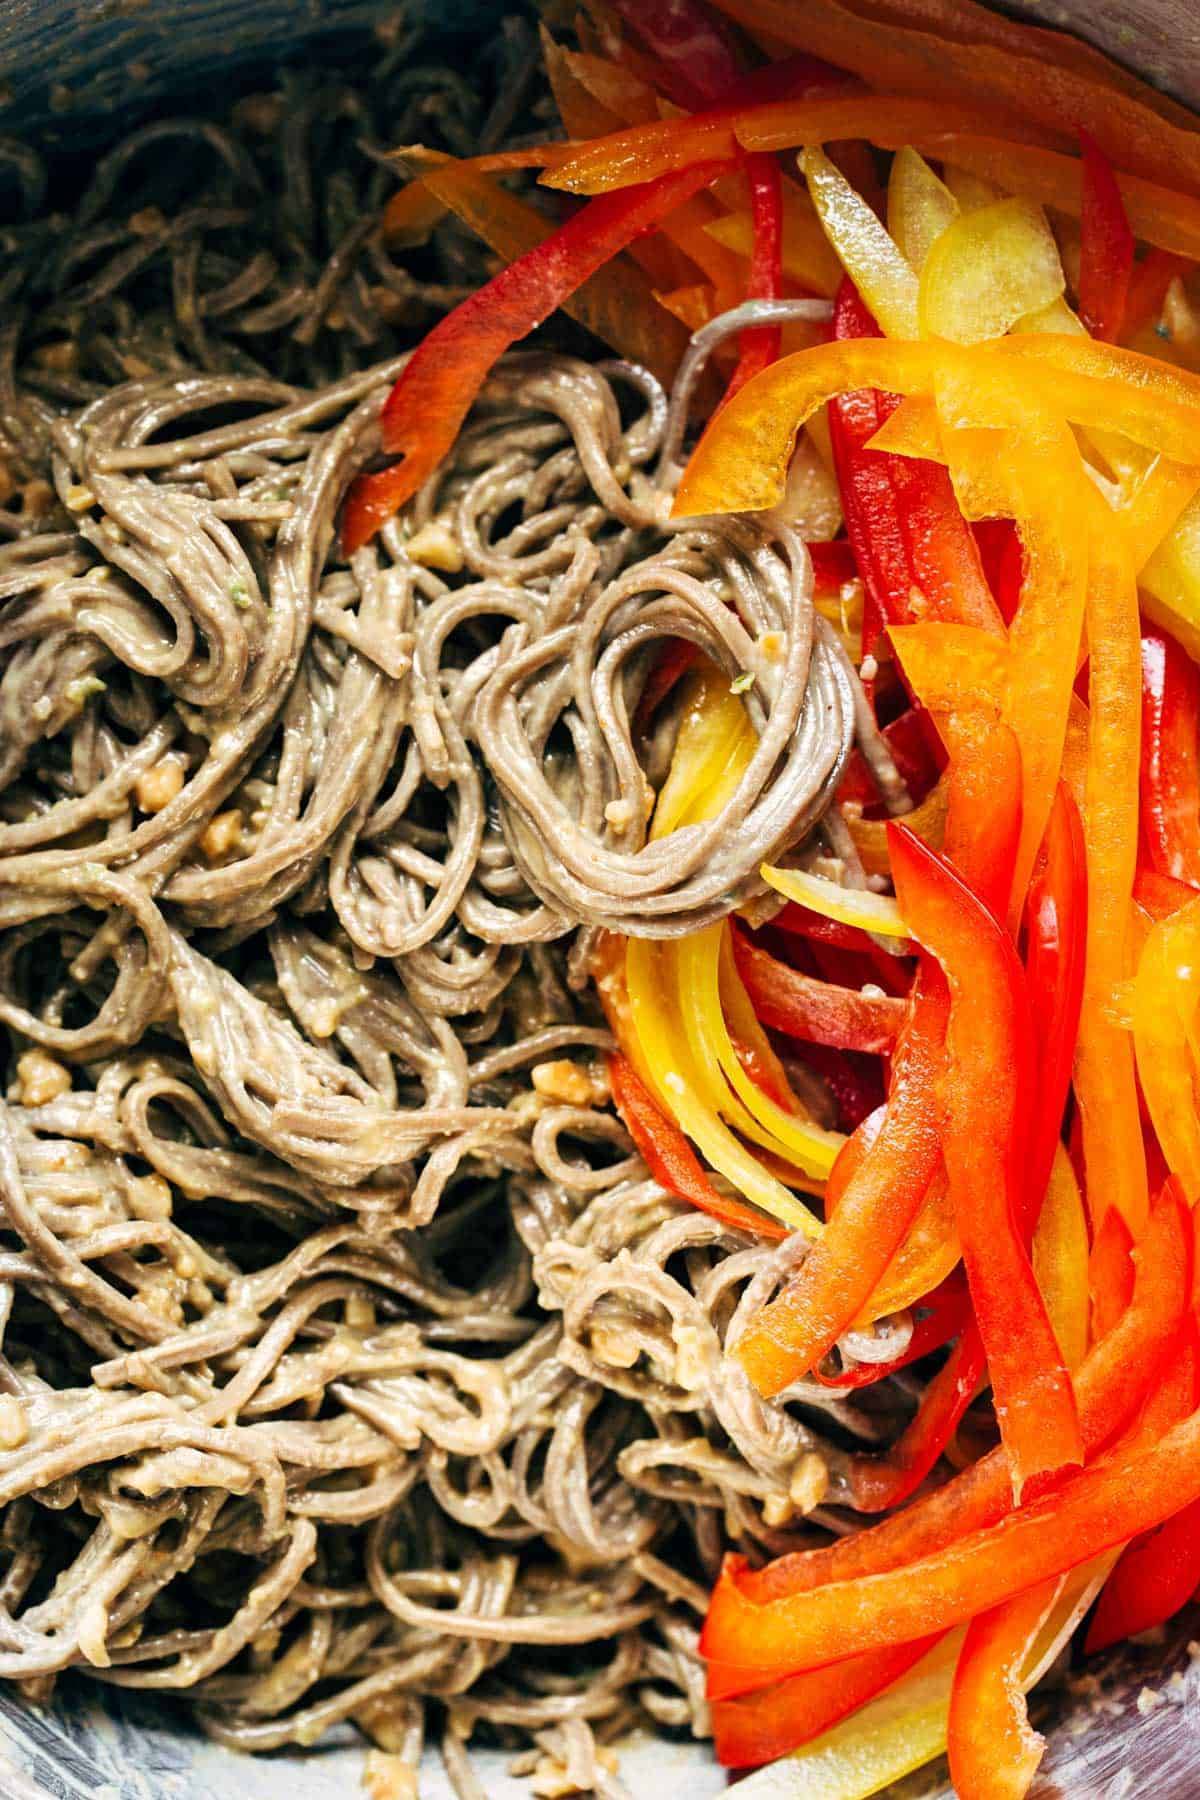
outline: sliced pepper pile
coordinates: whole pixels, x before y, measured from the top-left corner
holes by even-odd
[[[745,1241],[801,1235],[808,1249],[726,1347],[762,1397],[795,1395],[802,1379],[851,1394],[909,1369],[921,1391],[890,1447],[846,1457],[835,1502],[886,1519],[821,1547],[723,1567],[703,1635],[717,1756],[739,1770],[791,1753],[800,1792],[859,1800],[945,1750],[962,1800],[1020,1800],[1043,1753],[1023,1698],[1086,1616],[1089,1653],[1171,1618],[1200,1584],[1200,1366],[1192,1216],[1200,1190],[1200,126],[1083,43],[1010,22],[967,0],[598,0],[582,12],[578,48],[545,40],[567,140],[466,163],[426,157],[390,206],[384,230],[413,243],[449,208],[509,261],[493,281],[427,336],[383,407],[381,454],[402,459],[359,476],[341,521],[347,550],[363,543],[435,473],[498,356],[562,305],[614,348],[669,375],[691,330],[742,300],[822,294],[835,302],[826,342],[755,324],[717,355],[675,517],[787,506],[801,462],[823,497],[824,525],[811,545],[814,605],[859,667],[878,752],[852,756],[836,799],[845,833],[763,868],[766,902],[678,941],[601,940],[594,978],[618,1047],[609,1064],[614,1102],[655,1180]],[[737,688],[683,644],[668,647],[642,688],[632,727],[640,743],[670,696],[682,720],[650,825],[655,836],[713,815],[755,743]],[[852,1347],[884,1320],[900,1339],[883,1361],[856,1360]],[[510,189],[541,170],[538,206]]]

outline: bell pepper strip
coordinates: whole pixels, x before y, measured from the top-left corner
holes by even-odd
[[[734,1352],[760,1393],[774,1395],[808,1372],[852,1323],[884,1274],[926,1192],[940,1157],[933,1087],[939,1070],[950,999],[937,966],[927,969],[894,1057],[892,1087],[881,1128],[855,1175],[846,1185],[820,1239],[778,1298],[752,1319]]]
[[[1047,306],[1064,293],[1065,279],[1057,245],[1041,207],[1025,197],[1001,199],[976,211],[959,213],[931,247],[921,272],[918,305],[921,335],[971,344],[1004,335],[1022,318]]]
[[[1135,238],[1112,164],[1089,131],[1080,131],[1082,166],[1081,242],[1078,290],[1080,316],[1092,335],[1114,343],[1122,336],[1126,303],[1135,254]]]
[[[1115,346],[1053,334],[1030,334],[969,346],[860,337],[819,346],[786,357],[754,380],[712,421],[688,463],[674,502],[674,517],[768,509],[782,497],[796,433],[812,414],[836,396],[869,386],[903,394],[940,392],[947,379],[977,402],[1006,409],[1014,427],[1020,424],[1031,380],[1044,406],[1070,422],[1113,432],[1186,463],[1193,457],[1200,428],[1200,377]]]
[[[853,926],[887,939],[907,940],[911,933],[894,899],[867,889],[845,888],[827,878],[804,870],[778,868],[764,864],[759,872],[767,885],[803,907],[845,925]]]
[[[412,496],[445,457],[493,365],[504,352],[574,294],[619,252],[713,179],[718,165],[702,164],[621,196],[607,197],[580,210],[542,242],[527,250],[444,318],[424,338],[392,390],[381,414],[383,449],[404,459],[381,472],[360,477],[349,494],[343,521],[343,538],[348,552],[361,545]]]
[[[1026,972],[1038,1049],[1038,1094],[1027,1153],[1031,1202],[1037,1208],[1046,1189],[1061,1136],[1083,996],[1087,935],[1087,866],[1083,827],[1076,804],[1064,784],[1059,784],[1047,829],[1042,863],[1035,870],[1026,905]]]
[[[1022,1666],[1067,1583],[1063,1574],[971,1620],[955,1670],[948,1722],[948,1747],[951,1778],[958,1800],[1024,1800],[1045,1752],[1045,1740],[1030,1726],[1021,1680]]]
[[[825,233],[866,306],[889,337],[913,338],[918,335],[916,275],[869,204],[823,151],[811,146],[802,153],[801,164],[810,195]]]
[[[859,571],[853,548],[845,538],[826,542],[814,542],[807,545],[813,568],[814,584],[819,593],[835,594],[844,586],[857,580]]]
[[[1094,1342],[1106,1337],[1132,1302],[1134,1292],[1135,1268],[1133,1259],[1134,1241],[1122,1214],[1116,1208],[1109,1208],[1102,1218],[1089,1254],[1088,1275],[1091,1304],[1091,1335]]]
[[[1140,787],[1142,828],[1153,871],[1200,889],[1200,672],[1185,651],[1168,634],[1148,628],[1140,637],[1142,712]]]
[[[1194,659],[1200,659],[1200,497],[1195,497],[1184,508],[1170,533],[1138,573],[1144,613],[1151,622],[1173,636]]]
[[[660,1109],[626,1057],[614,1053],[607,1062],[615,1106],[655,1180],[672,1194],[730,1226],[777,1242],[787,1235],[785,1226],[718,1192],[703,1170],[682,1132]]]
[[[883,728],[883,738],[911,797],[918,804],[927,797],[939,778],[939,765],[930,745],[930,723],[917,705],[908,708]],[[854,751],[848,761],[838,792],[839,801],[871,806],[879,805],[882,796],[860,751]]]
[[[939,1641],[934,1636],[841,1662],[827,1670],[814,1670],[732,1700],[714,1700],[712,1718],[716,1759],[726,1768],[756,1767],[779,1758],[822,1733],[905,1675]]]
[[[1197,1007],[1200,1002],[1200,896],[1188,906],[1152,927],[1139,958],[1136,976],[1128,989],[1138,1073],[1154,1129],[1171,1173],[1179,1178],[1190,1204],[1200,1198],[1200,1119],[1195,1108]]]
[[[1186,277],[1194,260],[1165,248],[1159,248],[1150,251],[1140,262],[1135,263],[1129,282],[1124,317],[1124,330],[1127,342],[1140,331],[1159,322],[1168,290],[1173,280]],[[1143,230],[1143,237],[1150,236]]]
[[[1021,753],[1013,733],[1005,724],[970,704],[969,700],[946,718],[942,728],[951,756],[944,848],[945,857],[994,916],[1002,919],[1010,890],[1020,834],[1022,810]]]
[[[746,292],[746,300],[778,299],[783,293],[782,255],[782,180],[778,164],[769,156],[759,155],[748,158],[747,175],[750,187],[753,228],[753,246]],[[740,335],[738,360],[727,391],[727,399],[779,357],[782,337],[780,325],[749,326]]]
[[[701,1653],[723,1662],[752,1667],[787,1663],[794,1673],[949,1628],[1088,1561],[1154,1527],[1200,1497],[1200,1412],[1195,1412],[1154,1442],[1139,1441],[1115,1451],[1067,1478],[1056,1489],[988,1527],[969,1534],[924,1559],[865,1581],[838,1581],[764,1605],[748,1600],[727,1568],[717,1585],[701,1641]]]
[[[907,143],[935,148],[950,133],[992,132],[999,138],[1059,148],[1067,140],[1061,135],[1017,124],[1001,113],[941,100],[895,98],[885,93],[865,95],[850,76],[831,74],[803,84],[805,91],[793,99],[720,105],[682,117],[631,126],[590,142],[544,146],[544,185],[583,195],[594,195],[639,185],[702,161],[731,162],[747,151],[767,153],[810,145],[865,140],[883,149],[897,150]]]
[[[1140,868],[1135,875],[1133,894],[1135,903],[1155,921],[1169,917],[1195,898],[1196,888],[1150,869]]]
[[[1191,1220],[1178,1194],[1168,1188],[1156,1203],[1138,1259],[1133,1300],[1107,1337],[1093,1347],[1079,1370],[1076,1388],[1084,1443],[1089,1459],[1132,1424],[1147,1391],[1153,1388],[1172,1355],[1191,1302]],[[747,1599],[760,1605],[835,1582],[843,1587],[863,1577],[900,1570],[924,1558],[935,1556],[962,1536],[999,1521],[1012,1510],[1013,1497],[1006,1453],[1000,1446],[946,1484],[880,1524],[817,1550],[787,1553],[757,1571],[729,1557],[725,1566]],[[755,1685],[794,1671],[797,1665],[787,1657],[775,1663],[766,1654],[758,1660]]]
[[[1146,1536],[1129,1545],[1109,1577],[1092,1618],[1084,1643],[1088,1655],[1166,1622],[1185,1605],[1200,1585],[1200,1502],[1193,1501]],[[1182,1417],[1191,1411],[1196,1400],[1197,1349],[1194,1326],[1181,1340],[1172,1372],[1173,1384],[1181,1390],[1173,1402]]]
[[[885,1097],[877,1059],[806,1042],[797,1042],[794,1047],[795,1058],[822,1080],[836,1106],[839,1130],[852,1133],[882,1102]]]
[[[767,33],[789,46],[808,51],[858,75],[874,88],[917,94],[955,93],[1056,134],[1066,119],[1090,130],[1107,153],[1140,176],[1200,193],[1200,148],[1191,129],[1180,125],[1114,79],[1101,80],[1074,67],[1021,49],[1002,48],[991,43],[961,43],[939,32],[912,29],[883,16],[858,10],[844,0],[823,0],[799,9],[789,0],[720,0],[719,10],[753,33]]]
[[[917,1304],[920,1314],[914,1325],[908,1345],[902,1355],[887,1362],[844,1365],[833,1373],[819,1363],[812,1371],[813,1378],[823,1386],[839,1390],[856,1390],[876,1384],[944,1346],[961,1332],[969,1316],[969,1294],[960,1271],[955,1271]]]
[[[939,1087],[944,1114],[942,1142],[968,1278],[990,1372],[997,1416],[1017,1498],[1026,1484],[1083,1459],[1073,1390],[1023,1243],[1030,1221],[1016,1141],[1033,1100],[1033,1029],[1023,972],[1004,928],[950,866],[901,825],[889,824],[893,874],[900,905],[918,942],[943,964],[951,989],[947,1071]]]
[[[867,447],[898,404],[892,396],[870,388],[835,396],[828,415],[848,534],[865,586],[881,619],[889,625],[906,623],[919,607],[923,613],[1000,631],[999,617],[984,578],[977,551],[961,515],[947,472],[933,463],[883,453]],[[878,324],[849,280],[838,293],[833,327],[837,341],[879,338]]]
[[[895,154],[889,174],[887,204],[888,230],[908,264],[919,277],[929,251],[936,240],[958,214],[959,208],[955,197],[922,156],[909,144]]]
[[[846,1472],[854,1508],[867,1513],[890,1511],[908,1499],[938,1462],[969,1406],[985,1382],[987,1365],[979,1329],[974,1320],[969,1320],[948,1359],[924,1389],[915,1417],[885,1456],[854,1455]]]
[[[1057,1144],[1031,1248],[1034,1272],[1067,1367],[1073,1376],[1083,1363],[1090,1341],[1090,1313],[1088,1228],[1082,1193],[1065,1145]]]
[[[1012,520],[999,518],[976,521],[972,527],[985,575],[1005,624],[1010,625],[1019,605],[1023,574],[1023,563],[1019,534]]]
[[[888,995],[873,996],[805,976],[760,948],[735,925],[731,931],[735,962],[757,1017],[766,1025],[793,1037],[874,1054],[890,1052],[910,1010],[906,1002]]]
[[[662,71],[673,83],[669,98],[686,107],[697,108],[738,79],[739,71],[733,36],[726,22],[695,0],[612,0],[614,10],[657,61]]]

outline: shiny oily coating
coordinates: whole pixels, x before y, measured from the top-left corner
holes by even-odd
[[[345,1719],[413,1765],[429,1726],[460,1795],[481,1794],[466,1742],[480,1732],[601,1796],[623,1792],[604,1744],[638,1721],[706,1734],[697,1619],[725,1544],[760,1558],[846,1527],[845,1457],[894,1431],[902,1390],[874,1413],[811,1383],[764,1403],[722,1353],[800,1251],[767,1249],[683,1207],[652,1181],[604,1098],[605,1027],[583,978],[595,927],[674,936],[761,892],[756,869],[815,831],[854,862],[831,797],[854,737],[894,783],[844,653],[814,611],[802,520],[667,521],[679,412],[644,369],[537,349],[505,359],[440,472],[374,544],[344,561],[334,531],[347,483],[378,452],[378,414],[406,344],[486,273],[482,252],[451,223],[439,228],[417,271],[390,260],[371,223],[392,181],[383,146],[433,132],[458,153],[540,129],[528,95],[529,27],[513,20],[474,81],[431,63],[402,32],[357,81],[282,80],[220,120],[165,120],[135,131],[65,198],[23,145],[0,147],[22,217],[5,229],[0,357],[0,1017],[7,1028],[7,1102],[0,1110],[0,1674],[44,1698],[61,1670],[186,1696],[215,1737],[251,1751],[312,1742]],[[759,748],[719,818],[650,843],[647,808],[678,722],[669,702],[645,745],[630,724],[660,641],[680,636],[739,677]],[[587,1080],[564,1098],[531,1072],[567,1057]]]

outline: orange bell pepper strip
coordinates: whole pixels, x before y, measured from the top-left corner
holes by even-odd
[[[1135,577],[1097,500],[1091,528],[1087,596],[1089,714],[1083,813],[1088,870],[1088,907],[1086,973],[1075,1067],[1075,1094],[1080,1114],[1089,1203],[1098,1217],[1109,1204],[1122,1212],[1135,1237],[1143,1230],[1148,1208],[1145,1157],[1138,1111],[1133,1046],[1129,1035],[1111,1017],[1114,988],[1127,976],[1129,918],[1138,842],[1138,772],[1140,732],[1139,625]]]
[[[973,705],[969,694],[960,708],[943,719],[942,729],[951,757],[944,854],[961,877],[998,920],[1004,918],[1020,835],[1022,812],[1022,775],[1020,750],[1012,730]]]
[[[348,553],[362,544],[417,491],[451,449],[460,428],[494,364],[505,351],[578,290],[621,250],[713,179],[718,167],[702,164],[626,195],[609,197],[585,207],[453,310],[424,338],[394,386],[380,417],[384,450],[403,459],[380,473],[361,476],[350,491],[343,519],[343,539]]]
[[[1139,1257],[1133,1301],[1109,1335],[1089,1352],[1076,1377],[1082,1433],[1089,1458],[1130,1425],[1148,1389],[1152,1389],[1171,1356],[1191,1301],[1191,1219],[1177,1192],[1168,1186],[1155,1206]],[[1006,1455],[1002,1447],[989,1453],[948,1483],[882,1523],[817,1550],[787,1553],[756,1571],[739,1558],[726,1558],[726,1571],[747,1599],[759,1606],[835,1583],[843,1587],[863,1577],[901,1570],[946,1548],[964,1535],[995,1523],[1012,1511],[1013,1497]],[[742,1677],[744,1691],[795,1671],[796,1664],[786,1655],[774,1660],[764,1653]],[[725,1691],[733,1692],[733,1671],[725,1673]]]
[[[1134,262],[1135,240],[1114,168],[1089,131],[1081,131],[1082,187],[1079,299],[1080,316],[1092,335],[1114,343],[1121,337],[1130,278]]]
[[[787,1235],[786,1227],[735,1199],[721,1194],[705,1173],[686,1137],[659,1107],[627,1058],[615,1053],[607,1061],[615,1106],[655,1180],[675,1196],[731,1227],[777,1242]]]
[[[897,900],[914,937],[943,964],[951,989],[947,1072],[940,1085],[944,1117],[942,1143],[976,1317],[987,1354],[997,1416],[1018,1499],[1025,1484],[1082,1461],[1083,1449],[1072,1387],[1026,1249],[1029,1217],[1017,1139],[1034,1100],[1032,1023],[1023,972],[1007,932],[946,861],[897,823],[888,827]]]
[[[1194,1501],[1126,1549],[1106,1584],[1089,1626],[1085,1646],[1088,1655],[1168,1621],[1192,1597],[1200,1583],[1200,1501]],[[1182,1391],[1175,1403],[1184,1416],[1195,1406],[1198,1357],[1194,1325],[1181,1341],[1172,1380]]]
[[[1133,352],[1080,337],[1029,334],[973,346],[863,338],[816,346],[784,358],[750,383],[711,423],[686,466],[673,509],[675,517],[768,509],[782,497],[796,435],[811,415],[836,396],[869,386],[903,394],[932,394],[947,375],[968,395],[1009,407],[1013,423],[1018,425],[1031,387],[1044,407],[1073,423],[1118,433],[1185,463],[1195,458],[1200,426],[1200,377]]]
[[[1145,628],[1141,640],[1142,741],[1141,746],[1141,816],[1144,839],[1154,872],[1200,889],[1200,670],[1175,640],[1157,629]]]
[[[1116,1208],[1109,1208],[1103,1215],[1090,1251],[1088,1275],[1091,1300],[1091,1334],[1094,1342],[1106,1337],[1132,1302],[1135,1282],[1134,1241],[1122,1214]]]
[[[949,1010],[949,994],[935,965],[919,984],[909,1022],[901,1036],[894,1059],[892,1088],[879,1132],[857,1170],[842,1190],[825,1230],[780,1296],[755,1317],[736,1346],[735,1354],[761,1393],[774,1395],[811,1369],[855,1319],[882,1276],[928,1190],[940,1157],[933,1085],[940,1063]]]
[[[1035,871],[1026,906],[1026,972],[1039,1051],[1038,1096],[1028,1151],[1030,1201],[1035,1208],[1040,1208],[1061,1134],[1071,1076],[1084,984],[1087,920],[1087,866],[1082,821],[1068,789],[1060,782],[1046,835],[1043,862]]]
[[[739,1698],[714,1701],[712,1709],[714,1748],[721,1766],[734,1769],[760,1766],[788,1754],[852,1713],[906,1673],[937,1641],[936,1636],[848,1659],[827,1670],[813,1670]]]
[[[1074,1568],[1148,1530],[1200,1498],[1200,1410],[1153,1442],[1133,1441],[1074,1474],[1042,1498],[916,1562],[865,1580],[836,1582],[766,1604],[748,1601],[728,1568],[719,1579],[701,1641],[701,1654],[722,1662],[745,1666],[784,1665],[797,1672],[944,1630]]]
[[[954,93],[1053,135],[1061,131],[1064,120],[1089,130],[1113,160],[1143,177],[1200,194],[1200,143],[1190,123],[1164,115],[1160,101],[1147,102],[1116,74],[1102,80],[1070,63],[1048,60],[1042,53],[984,42],[961,43],[939,31],[916,30],[844,0],[815,0],[800,8],[791,0],[719,0],[719,10],[751,32],[767,34],[784,44],[810,52],[856,74],[876,89],[936,97]]]
[[[734,924],[732,938],[735,963],[760,1022],[792,1037],[873,1054],[890,1052],[911,1010],[906,1001],[892,995],[872,995],[808,976],[778,960]]]
[[[1045,1739],[1030,1726],[1021,1678],[1023,1666],[1067,1580],[1061,1575],[971,1620],[960,1651],[951,1692],[947,1741],[951,1777],[958,1800],[1024,1800],[1045,1751]]]

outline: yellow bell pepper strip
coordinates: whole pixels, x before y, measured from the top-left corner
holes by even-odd
[[[1029,1194],[1036,1208],[1045,1194],[1060,1141],[1070,1083],[1083,995],[1087,937],[1088,882],[1084,832],[1078,809],[1066,786],[1060,782],[1047,829],[1041,864],[1035,871],[1026,906],[1026,970],[1038,1049],[1038,1094],[1027,1151]]]
[[[1180,1329],[1191,1305],[1192,1222],[1178,1194],[1168,1188],[1157,1201],[1138,1256],[1132,1301],[1103,1340],[1092,1347],[1079,1371],[1076,1388],[1085,1448],[1090,1459],[1129,1425],[1174,1351]],[[727,1558],[726,1569],[748,1600],[760,1605],[832,1583],[844,1586],[863,1577],[898,1570],[940,1552],[958,1538],[996,1522],[1012,1511],[1013,1497],[1007,1457],[1001,1446],[893,1518],[818,1550],[787,1553],[757,1571],[735,1558]],[[764,1655],[754,1686],[788,1672],[796,1666],[787,1659],[774,1663]]]
[[[934,1175],[940,1157],[934,1087],[940,1068],[949,1007],[949,993],[936,967],[926,970],[913,1001],[911,1018],[898,1043],[883,1124],[861,1164],[843,1190],[822,1237],[778,1298],[754,1317],[734,1352],[761,1394],[774,1395],[808,1372],[852,1323],[880,1279],[916,1213]]]
[[[878,1055],[890,1052],[908,1017],[908,1002],[886,994],[869,994],[806,975],[774,957],[734,924],[731,929],[734,962],[757,1018],[768,1027],[792,1037]]]
[[[741,1697],[713,1702],[712,1718],[715,1753],[723,1768],[753,1768],[777,1759],[808,1742],[861,1707],[915,1666],[939,1640],[931,1637],[850,1659],[827,1670],[811,1671]]]
[[[720,1577],[701,1641],[701,1654],[738,1666],[784,1665],[799,1672],[949,1628],[1111,1550],[1200,1498],[1200,1412],[1196,1412],[1151,1443],[1139,1437],[1068,1478],[1057,1488],[992,1525],[969,1534],[919,1562],[861,1581],[839,1581],[763,1605],[747,1600],[728,1570]]]
[[[1127,334],[1156,318],[1171,277],[1187,270],[1189,261],[1200,255],[1200,205],[1194,197],[1123,172],[1118,177],[1119,190],[1130,225],[1139,240],[1161,248],[1140,266],[1130,291],[1126,327]],[[993,182],[1058,212],[1080,220],[1083,209],[1083,164],[1077,156],[971,132],[946,136],[938,146],[928,141],[925,148],[974,177]]]
[[[625,1056],[613,1055],[607,1061],[615,1106],[655,1180],[672,1194],[728,1225],[777,1242],[786,1235],[786,1228],[735,1200],[719,1193],[707,1176],[682,1132],[665,1116]]]
[[[1142,694],[1140,790],[1142,834],[1154,871],[1200,890],[1200,672],[1193,661],[1169,635],[1147,628],[1141,635],[1141,690]]]
[[[419,488],[446,455],[492,367],[506,349],[530,331],[631,242],[708,183],[717,170],[711,165],[701,165],[627,195],[608,198],[582,209],[544,241],[522,255],[440,321],[422,341],[389,395],[380,419],[384,449],[404,460],[379,473],[360,477],[351,490],[343,517],[343,537],[348,553],[368,540]]]
[[[832,299],[842,278],[842,268],[828,242],[808,196],[795,182],[786,179],[782,184],[782,270],[784,277],[805,291]],[[713,191],[718,200],[732,209],[705,227],[717,243],[747,259],[752,251],[753,225],[743,194],[735,192],[737,177],[728,174],[715,181]]]
[[[946,227],[930,248],[920,275],[918,310],[920,335],[973,344],[1002,336],[1023,316],[1048,306],[1065,291],[1065,279],[1057,245],[1040,207],[1026,198],[1012,198],[960,215]]]
[[[1045,1751],[1045,1739],[1030,1726],[1020,1676],[1025,1661],[1069,1579],[1063,1574],[973,1619],[968,1627],[955,1672],[948,1721],[948,1746],[951,1777],[958,1800],[1024,1800]]]
[[[1143,606],[1148,618],[1177,639],[1194,659],[1200,658],[1200,500],[1198,496],[1186,506],[1173,530],[1138,574]]]
[[[719,9],[752,32],[764,32],[795,48],[807,50],[857,75],[879,90],[933,96],[955,93],[1057,133],[1065,120],[1089,130],[1112,158],[1144,177],[1200,193],[1200,144],[1190,121],[1182,127],[1113,79],[1099,80],[1072,66],[1049,61],[1025,48],[1004,48],[988,43],[961,43],[938,32],[915,30],[834,0],[814,0],[800,8],[791,0],[719,0]]]
[[[1114,342],[1122,336],[1126,300],[1134,261],[1135,239],[1113,166],[1089,132],[1080,133],[1082,160],[1081,232],[1079,307],[1081,319],[1093,336]]]
[[[1074,1375],[1084,1360],[1090,1340],[1089,1252],[1087,1222],[1082,1195],[1066,1147],[1056,1144],[1050,1176],[1034,1235],[1032,1258],[1035,1276],[1044,1298],[1067,1368]]]
[[[948,864],[902,826],[889,824],[893,874],[900,906],[918,941],[943,964],[951,987],[947,1072],[939,1087],[944,1116],[942,1140],[969,1283],[990,1372],[997,1416],[1017,1498],[1026,1485],[1082,1461],[1083,1451],[1072,1387],[1022,1240],[1031,1226],[1017,1144],[1034,1097],[1032,1024],[1023,972],[1008,934]]]
[[[812,200],[828,239],[865,305],[888,337],[911,338],[919,336],[917,311],[918,281],[914,272],[874,212],[824,152],[812,146],[804,151],[800,162]]]
[[[1144,945],[1129,995],[1138,1072],[1150,1115],[1170,1171],[1180,1179],[1189,1203],[1195,1204],[1200,1195],[1200,1120],[1196,1107],[1196,1076],[1197,1014],[1200,1003],[1200,896],[1185,908],[1154,925]]]
[[[547,169],[542,179],[547,186],[590,195],[639,184],[702,161],[733,161],[742,151],[770,152],[819,144],[864,140],[882,149],[896,150],[909,143],[935,152],[946,134],[992,132],[999,138],[1057,148],[1065,142],[1063,136],[1013,124],[1009,117],[941,100],[894,98],[885,92],[864,97],[850,78],[831,75],[803,83],[797,98],[738,105],[726,104],[685,116],[625,128],[588,143],[542,146]]]
[[[1200,378],[1118,347],[1054,335],[1010,337],[994,344],[965,346],[861,337],[815,347],[785,358],[757,378],[711,423],[689,461],[676,496],[674,516],[765,510],[781,499],[795,438],[802,424],[833,397],[869,386],[903,394],[932,394],[950,374],[962,388],[998,407],[1007,400],[1011,424],[1017,425],[1031,388],[1043,406],[1073,423],[1116,432],[1186,463],[1195,458],[1200,426]]]
[[[932,246],[959,213],[959,205],[953,194],[916,149],[906,144],[894,156],[888,182],[887,205],[888,230],[910,268],[919,276]]]
[[[763,865],[760,872],[765,883],[801,906],[843,924],[860,928],[875,935],[905,941],[911,935],[895,900],[867,889],[844,888],[824,877],[805,871]]]

